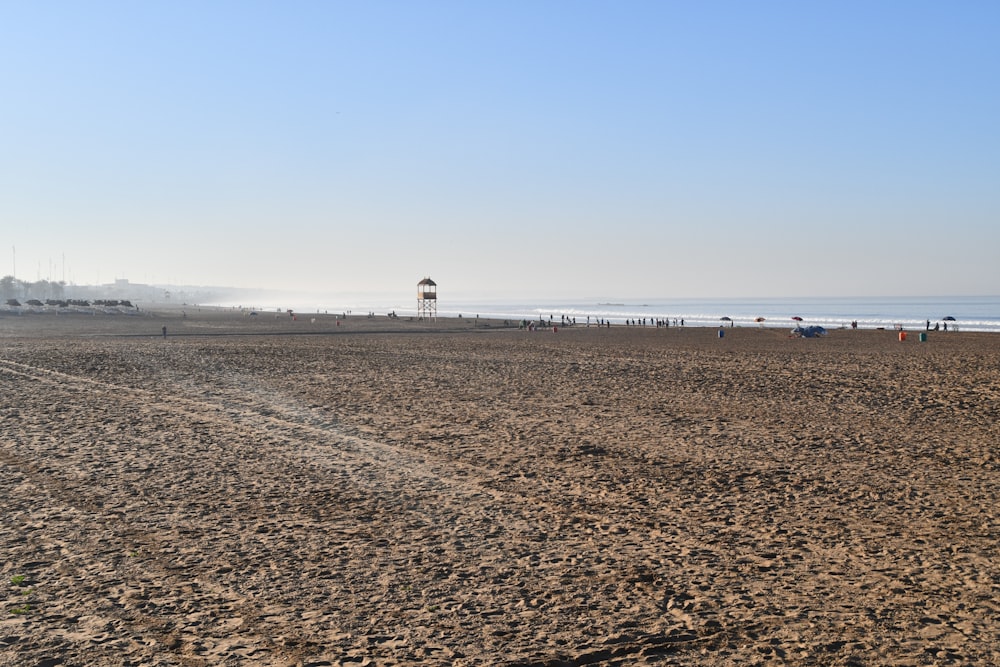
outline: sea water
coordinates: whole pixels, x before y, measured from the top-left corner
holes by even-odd
[[[1000,296],[912,297],[854,297],[702,299],[615,298],[514,300],[453,298],[440,293],[437,305],[439,317],[485,318],[517,321],[525,319],[561,322],[564,317],[578,325],[601,320],[621,325],[631,320],[655,326],[656,321],[668,320],[671,326],[683,322],[685,326],[720,326],[793,328],[799,317],[804,325],[818,325],[830,329],[849,328],[854,321],[860,329],[901,328],[908,330],[923,330],[929,325],[964,331],[1000,332]],[[380,316],[393,313],[400,317],[415,317],[417,312],[416,293],[409,299],[398,294],[340,295],[290,295],[281,302],[263,306],[240,305],[268,310],[294,310],[298,312],[369,314]],[[221,305],[237,306],[232,302]]]
[[[710,299],[638,299],[615,301],[557,301],[533,304],[492,304],[458,303],[445,307],[445,302],[439,303],[439,314],[453,314],[456,310],[466,315],[496,318],[517,317],[520,312],[525,317],[560,320],[563,316],[576,319],[577,324],[603,319],[619,324],[629,320],[653,324],[656,320],[684,321],[685,326],[795,327],[800,317],[803,324],[824,326],[828,329],[847,328],[855,321],[859,328],[886,328],[923,329],[936,324],[966,331],[1000,331],[1000,297],[866,298],[825,298]]]

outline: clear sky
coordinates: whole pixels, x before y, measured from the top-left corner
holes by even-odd
[[[0,273],[88,284],[126,278],[133,282],[256,287],[332,292],[413,292],[421,277],[432,276],[444,293],[522,298],[999,294],[1000,283],[1000,3],[993,0],[816,2],[512,0],[494,1],[146,1],[0,0],[0,233],[7,246],[0,256]]]

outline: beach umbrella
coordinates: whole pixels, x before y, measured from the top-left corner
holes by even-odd
[[[722,321],[732,321],[730,317],[726,316],[724,316],[719,319]]]
[[[941,319],[943,319],[943,321],[956,321],[956,318],[955,318],[951,316],[947,316]]]
[[[762,317],[757,317],[756,319],[755,317],[755,322],[759,322],[758,323],[764,322],[766,318]]]
[[[792,316],[791,319],[798,322],[802,322],[803,320],[804,319],[798,316]]]

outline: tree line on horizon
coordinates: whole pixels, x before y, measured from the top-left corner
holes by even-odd
[[[0,297],[5,300],[16,299],[51,299],[62,300],[65,292],[65,282],[42,280],[33,282],[17,279],[10,274],[0,278]]]

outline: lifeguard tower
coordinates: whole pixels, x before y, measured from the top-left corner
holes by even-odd
[[[428,277],[422,280],[418,283],[417,302],[417,307],[418,319],[428,318],[436,321],[437,309],[437,302],[436,283]]]

